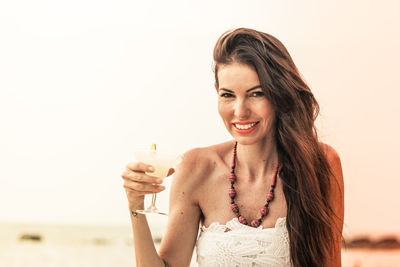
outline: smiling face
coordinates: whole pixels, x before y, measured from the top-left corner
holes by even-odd
[[[226,65],[219,65],[217,74],[219,86],[218,89],[218,110],[220,115],[223,120],[226,127],[235,140],[244,145],[248,145],[272,140],[274,128],[275,113],[271,103],[268,100],[263,91],[257,74],[255,70],[246,64],[234,63]]]

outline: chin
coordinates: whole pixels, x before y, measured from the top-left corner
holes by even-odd
[[[260,139],[252,137],[237,136],[233,136],[233,138],[239,143],[237,144],[244,145],[251,145],[256,144],[261,141]]]

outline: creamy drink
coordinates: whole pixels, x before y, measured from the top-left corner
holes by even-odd
[[[154,167],[155,171],[146,173],[147,175],[154,176],[160,178],[164,178],[168,176],[169,170],[178,164],[181,158],[176,156],[160,153],[156,151],[156,146],[154,143],[149,151],[138,151],[134,152],[135,157],[137,161],[145,163],[150,165]],[[158,211],[155,205],[156,199],[156,195],[154,192],[152,195],[152,201],[150,206],[145,210],[138,210],[134,212],[144,214],[157,214],[166,215],[168,214]]]
[[[154,150],[150,150],[152,151],[140,151],[134,152],[134,153],[136,160],[150,165],[154,167],[155,171],[153,172],[145,173],[148,175],[163,178],[167,177],[168,174],[170,169],[174,167],[178,162],[178,157],[166,154],[159,153]]]

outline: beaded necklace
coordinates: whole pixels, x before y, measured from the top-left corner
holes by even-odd
[[[236,174],[235,176],[236,158],[237,142],[235,142],[233,153],[232,168],[229,180],[231,184],[231,188],[229,190],[229,196],[231,199],[231,208],[238,218],[239,222],[243,224],[248,225],[248,223],[244,216],[240,214],[239,207],[234,200],[237,194],[234,185],[237,179]],[[274,198],[274,191],[276,183],[277,174],[278,174],[279,163],[278,161],[275,171],[270,191],[266,197],[267,201],[265,205],[260,209],[261,216],[259,219],[255,219],[251,221],[250,226],[257,228],[261,224],[264,217],[268,214],[269,210],[269,204]]]

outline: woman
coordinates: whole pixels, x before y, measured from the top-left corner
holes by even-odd
[[[204,148],[189,150],[176,170],[171,188],[168,225],[158,253],[156,252],[145,216],[132,213],[131,217],[137,266],[189,266],[194,247],[197,246],[198,262],[200,266],[289,266],[302,267],[341,266],[341,235],[343,223],[343,181],[340,160],[334,148],[319,142],[314,124],[318,111],[318,105],[309,88],[302,79],[288,52],[279,40],[268,34],[249,29],[242,28],[222,34],[214,49],[215,73],[215,85],[218,95],[218,111],[227,129],[234,140]],[[143,173],[151,170],[151,166],[139,162],[128,164],[122,175],[131,211],[143,209],[144,195],[165,190],[157,179]],[[198,237],[199,223],[202,227]]]

